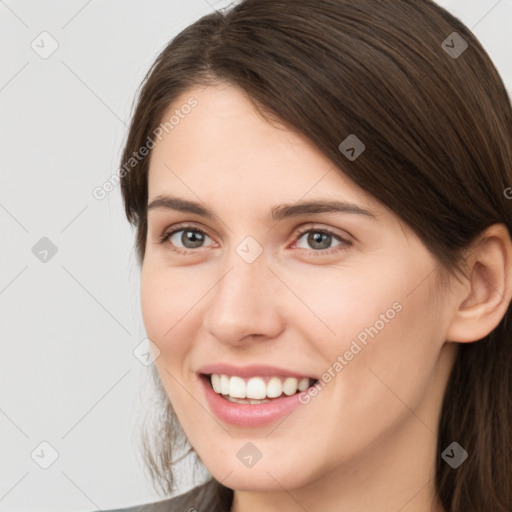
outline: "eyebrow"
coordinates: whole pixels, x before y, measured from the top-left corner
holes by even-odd
[[[356,204],[342,201],[330,200],[315,200],[292,204],[283,204],[275,206],[270,212],[269,217],[272,220],[278,221],[285,218],[306,215],[335,212],[342,213],[363,215],[376,220],[376,214],[372,211]],[[185,200],[175,197],[159,195],[147,205],[147,211],[158,209],[170,209],[186,213],[195,214],[210,219],[216,218],[212,211],[196,202]]]

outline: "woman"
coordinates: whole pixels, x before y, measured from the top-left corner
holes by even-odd
[[[121,185],[127,218],[137,229],[136,244],[141,270],[141,302],[145,327],[155,355],[155,379],[161,394],[162,420],[154,439],[146,439],[146,457],[156,485],[173,492],[173,463],[191,450],[212,478],[179,497],[128,510],[271,511],[512,511],[512,330],[509,305],[512,295],[512,188],[512,108],[505,87],[484,49],[465,25],[430,0],[245,0],[228,11],[205,16],[181,32],[162,52],[146,76],[133,117],[122,158]]]

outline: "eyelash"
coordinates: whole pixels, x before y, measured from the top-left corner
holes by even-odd
[[[340,244],[331,249],[315,250],[311,249],[311,250],[299,248],[298,250],[310,252],[316,256],[321,256],[327,254],[331,254],[346,250],[352,245],[352,243],[344,239],[334,232],[326,228],[307,227],[299,230],[295,235],[295,239],[300,239],[305,233],[312,232],[327,234],[338,240]],[[204,236],[209,236],[206,232],[196,226],[188,225],[182,225],[162,235],[160,239],[159,243],[163,245],[176,233],[182,231],[191,231],[200,233]],[[189,249],[173,248],[172,250],[178,254],[183,255],[195,252],[195,249]]]

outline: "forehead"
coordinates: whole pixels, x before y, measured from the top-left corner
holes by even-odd
[[[162,116],[162,123],[173,117],[176,123],[157,140],[151,155],[148,183],[149,200],[158,195],[168,193],[184,195],[190,199],[194,195],[224,202],[228,199],[248,205],[255,199],[260,202],[292,202],[311,196],[353,201],[375,206],[376,202],[350,179],[306,137],[289,127],[275,121],[270,122],[261,115],[245,93],[235,86],[223,85],[189,89],[177,98]],[[195,103],[191,109],[182,106]]]

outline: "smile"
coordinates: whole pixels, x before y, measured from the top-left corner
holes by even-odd
[[[254,404],[268,403],[272,399],[277,399],[283,395],[290,396],[307,389],[317,381],[307,377],[299,379],[295,377],[261,376],[246,378],[214,373],[206,377],[208,377],[214,391],[228,400],[235,403]]]
[[[198,373],[198,377],[203,390],[206,402],[213,415],[224,422],[241,427],[255,428],[271,424],[280,420],[305,403],[300,397],[307,394],[310,387],[319,381],[315,379],[306,377],[287,377],[274,375],[243,377],[235,375],[227,375],[223,373]]]

